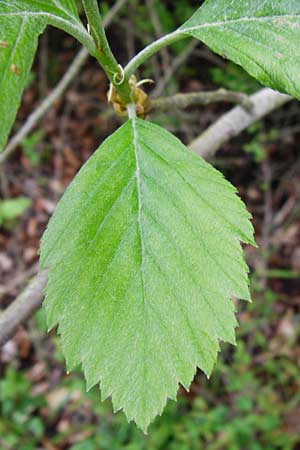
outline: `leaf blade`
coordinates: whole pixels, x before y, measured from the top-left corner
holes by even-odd
[[[129,121],[103,143],[75,178],[60,202],[43,238],[41,246],[41,265],[50,268],[45,304],[50,328],[59,323],[63,349],[69,370],[81,362],[89,388],[100,382],[102,399],[111,395],[115,410],[123,409],[129,420],[134,420],[144,431],[156,415],[161,413],[168,398],[175,399],[179,381],[188,389],[198,365],[209,376],[215,363],[220,340],[235,342],[234,329],[237,324],[230,296],[234,294],[249,299],[247,268],[244,262],[239,240],[253,243],[252,228],[242,203],[235,194],[234,188],[212,167],[190,152],[174,137],[159,127],[139,119]]]
[[[0,118],[1,122],[0,131],[0,151],[2,151],[6,143],[12,125],[15,119],[20,102],[22,93],[27,83],[29,73],[37,47],[39,35],[44,31],[46,24],[55,19],[62,22],[60,28],[64,28],[64,24],[68,24],[82,32],[84,28],[79,19],[75,2],[72,0],[52,0],[49,2],[27,0],[23,1],[16,0],[10,1],[4,0],[0,0]]]
[[[254,77],[265,85],[287,93],[297,98],[300,98],[300,87],[298,81],[298,75],[300,68],[299,58],[295,58],[299,51],[298,46],[300,35],[300,6],[298,1],[284,2],[274,2],[270,0],[246,2],[223,0],[207,0],[183,26],[179,29],[202,41],[217,53],[241,66]]]
[[[4,148],[9,132],[16,115],[22,93],[26,85],[31,65],[36,51],[38,35],[43,31],[45,24],[44,20],[34,21],[34,23],[29,19],[20,18],[17,20],[10,20],[6,18],[5,21],[0,16],[0,40],[8,46],[0,48],[0,115],[1,119],[0,136],[0,150]],[[28,33],[34,26],[36,33],[31,40],[27,40]]]

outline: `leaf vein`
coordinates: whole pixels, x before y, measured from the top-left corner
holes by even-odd
[[[171,166],[167,160],[153,149],[152,146],[143,140],[142,141],[143,143],[146,148],[155,156],[160,160],[164,162],[167,166],[175,170],[176,172],[195,195],[207,206],[217,215],[217,217],[222,219],[224,223],[226,223],[235,234],[238,231],[241,237],[243,233],[239,230],[237,230],[236,226],[232,224],[229,220],[222,215],[219,210],[216,210],[216,208],[206,200],[199,193],[182,174],[176,167]],[[247,239],[244,241],[247,242]]]
[[[57,241],[53,241],[52,247],[48,251],[43,257],[43,261],[47,261],[48,256],[53,250],[63,239],[67,230],[74,219],[78,213],[78,209],[74,209],[74,211],[71,215],[67,223],[64,227],[60,232]],[[124,149],[112,163],[105,171],[101,176],[102,178],[106,176],[118,163],[121,158],[125,154],[130,150],[130,145]],[[93,200],[99,189],[99,184],[98,186],[96,182],[95,185],[91,192],[88,195],[88,197],[84,204],[82,211],[82,214],[84,214],[88,208],[92,200]],[[63,258],[63,254],[60,260]]]
[[[181,31],[187,32],[192,31],[196,31],[202,28],[218,27],[222,26],[226,26],[231,24],[247,22],[259,22],[272,21],[278,19],[286,18],[290,18],[292,19],[300,17],[300,14],[285,14],[281,15],[268,16],[252,17],[244,17],[236,19],[228,19],[224,21],[208,22],[198,25],[185,28],[184,29],[184,25],[178,29]]]

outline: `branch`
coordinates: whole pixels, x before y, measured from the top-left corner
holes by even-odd
[[[47,276],[47,272],[44,271],[32,279],[29,285],[25,289],[0,315],[0,346],[9,340],[15,333],[19,325],[31,317],[31,316],[40,306],[44,297],[43,292],[46,285]]]
[[[152,25],[154,29],[157,38],[161,37],[163,35],[162,28],[157,11],[154,0],[146,0],[146,3]],[[162,65],[164,73],[166,73],[167,72],[170,65],[170,56],[167,47],[163,47],[161,50],[162,61]]]
[[[214,155],[221,145],[240,133],[249,126],[263,117],[291,100],[293,98],[285,94],[282,94],[266,87],[256,93],[249,98],[253,106],[252,111],[248,112],[240,106],[234,108],[220,118],[203,133],[190,144],[190,149],[199,154],[206,159],[210,158]]]
[[[60,98],[70,84],[78,74],[83,65],[89,56],[88,51],[83,47],[78,53],[72,62],[65,74],[52,91],[35,110],[31,113],[26,121],[16,134],[8,143],[4,151],[0,155],[0,164],[4,162],[14,151],[26,136],[33,130],[40,120],[57,100]],[[121,8],[128,0],[119,0],[105,17],[103,23],[105,27],[110,25],[118,12]]]
[[[221,145],[232,137],[236,135],[251,124],[291,100],[292,98],[284,94],[281,94],[270,89],[266,88],[251,96],[250,99],[253,105],[253,111],[250,115],[240,106],[236,107],[224,115],[213,125],[197,139],[193,141],[189,148],[197,153],[199,153],[205,158],[211,157]],[[0,316],[0,345],[2,345],[13,336],[19,324],[28,319],[41,305],[43,298],[43,293],[46,283],[46,272],[42,272],[35,277],[28,286],[17,298]],[[199,152],[199,148],[204,149]]]
[[[218,102],[227,102],[236,103],[240,105],[249,112],[251,111],[252,107],[252,103],[247,95],[239,92],[230,91],[223,89],[219,89],[215,91],[200,92],[181,94],[177,94],[169,97],[165,97],[154,99],[150,99],[149,111],[156,110],[166,111],[172,109],[176,108],[180,109],[190,107],[188,106],[203,105],[207,105],[211,103]]]

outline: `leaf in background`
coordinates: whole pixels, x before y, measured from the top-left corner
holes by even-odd
[[[77,14],[75,0],[53,0],[49,1],[19,0],[0,0],[0,151],[2,151],[6,143],[10,129],[14,121],[19,106],[22,93],[26,85],[29,73],[37,46],[38,37],[43,31],[47,23],[54,24],[63,29],[67,28],[69,32],[73,29],[77,29],[82,33],[84,29]]]
[[[235,193],[235,188],[214,168],[192,153],[176,138],[158,126],[138,119],[130,120],[104,142],[77,175],[59,203],[43,237],[41,247],[41,263],[43,268],[50,268],[45,303],[49,327],[58,326],[69,371],[81,362],[89,388],[100,382],[103,399],[111,395],[115,411],[123,408],[129,420],[133,420],[145,431],[149,424],[164,408],[167,398],[175,399],[179,382],[188,390],[198,365],[209,377],[215,364],[220,340],[234,343],[236,322],[231,294],[249,300],[247,269],[239,240],[254,244],[252,226],[243,203]]]
[[[10,221],[15,219],[24,213],[31,203],[30,199],[26,197],[20,197],[16,198],[8,199],[4,200],[0,200],[0,226],[7,221]]]
[[[201,40],[214,51],[240,65],[254,77],[264,84],[273,88],[290,94],[295,97],[300,98],[300,53],[299,49],[300,35],[300,0],[279,1],[269,0],[254,0],[250,1],[232,0],[207,0],[196,12],[180,29],[190,35]]]

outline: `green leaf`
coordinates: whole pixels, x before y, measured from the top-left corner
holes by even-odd
[[[37,46],[38,37],[43,31],[47,23],[49,23],[64,29],[74,35],[80,35],[86,32],[77,14],[76,5],[74,0],[53,0],[49,1],[19,0],[0,0],[0,124],[0,151],[2,151],[7,141],[8,135],[15,118],[20,102],[22,93],[26,85],[29,73]]]
[[[41,17],[45,19],[47,23],[52,24],[68,31],[73,27],[74,32],[83,32],[87,33],[79,17],[75,0],[0,0],[0,17],[8,18],[12,17],[27,18],[25,19],[33,18],[36,20]]]
[[[45,303],[49,328],[59,324],[63,350],[69,371],[81,362],[89,388],[100,382],[103,400],[111,395],[115,411],[123,408],[129,420],[133,420],[145,431],[149,424],[164,408],[167,398],[175,399],[179,381],[188,390],[198,365],[209,377],[214,366],[219,348],[219,340],[235,343],[234,329],[237,324],[230,296],[234,295],[249,300],[247,270],[239,240],[254,244],[252,227],[243,203],[235,193],[235,188],[214,168],[192,153],[176,138],[158,126],[137,118],[126,123],[102,144],[75,178],[61,200],[42,239],[41,250],[41,268],[50,268]]]
[[[290,94],[295,97],[300,98],[299,74],[300,70],[299,46],[300,38],[300,0],[279,1],[269,0],[253,0],[249,1],[233,0],[207,0],[196,12],[180,29],[190,35],[201,40],[215,52],[237,63],[262,83],[273,88]]]
[[[0,200],[0,226],[7,221],[13,220],[24,213],[31,203],[30,199],[26,197],[19,197],[17,198],[10,199],[4,200]]]

